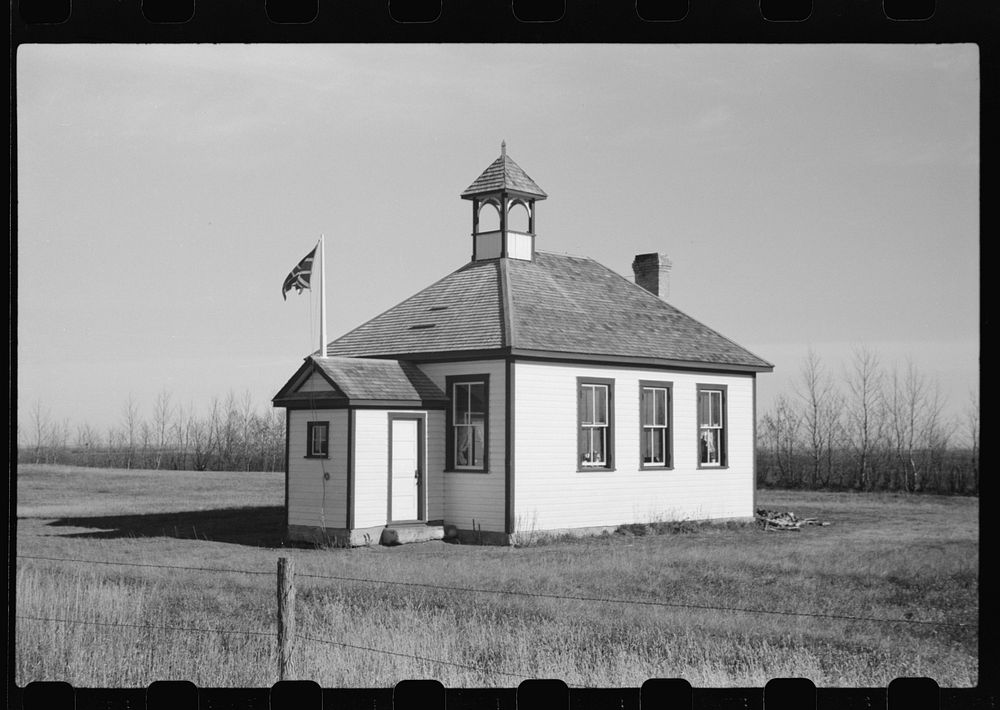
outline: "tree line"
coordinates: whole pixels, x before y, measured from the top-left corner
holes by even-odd
[[[150,417],[143,417],[137,402],[130,396],[123,407],[119,422],[101,431],[86,423],[72,427],[68,420],[54,420],[38,400],[31,406],[26,423],[18,422],[18,461],[131,469],[279,471],[284,469],[285,423],[283,413],[270,408],[257,412],[248,391],[240,397],[231,392],[223,399],[213,398],[206,415],[198,416],[191,407],[176,406],[168,392],[162,390],[156,397]]]
[[[944,416],[945,400],[936,384],[910,362],[886,368],[875,351],[861,346],[855,349],[848,366],[837,378],[811,349],[803,359],[790,394],[781,393],[757,421],[757,484],[765,487],[839,489],[979,494],[979,395],[971,393],[961,418]],[[168,391],[159,392],[147,419],[131,395],[124,405],[119,423],[100,431],[85,423],[72,428],[68,420],[55,421],[37,400],[28,413],[28,422],[18,422],[18,461],[136,469],[282,471],[284,466],[284,416],[276,409],[255,410],[249,392],[213,399],[206,414],[198,417],[190,407],[177,407]]]
[[[902,366],[885,367],[876,351],[866,347],[857,347],[841,376],[836,378],[811,349],[802,362],[791,394],[779,394],[769,411],[759,418],[757,431],[758,485],[780,487],[979,494],[979,397],[973,391],[960,418],[944,416],[945,400],[938,385],[908,361]]]

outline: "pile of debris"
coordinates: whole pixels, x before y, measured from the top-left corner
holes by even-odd
[[[759,526],[768,531],[799,531],[804,525],[827,526],[831,523],[814,518],[797,518],[793,512],[781,512],[762,509],[756,510],[756,519]]]

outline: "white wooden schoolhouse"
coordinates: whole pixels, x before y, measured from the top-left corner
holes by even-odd
[[[664,301],[671,264],[664,254],[652,253],[634,257],[635,283],[589,258],[540,251],[535,227],[537,203],[548,197],[501,148],[501,154],[460,196],[472,205],[472,257],[469,263],[310,355],[273,399],[274,406],[286,408],[286,529],[289,539],[356,545],[447,537],[508,545],[521,534],[595,533],[625,524],[672,520],[751,519],[755,508],[755,407],[757,373],[772,371],[772,365]],[[480,216],[492,211],[491,229],[481,229]]]

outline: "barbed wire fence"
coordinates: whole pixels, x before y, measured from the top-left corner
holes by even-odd
[[[279,557],[277,572],[238,568],[193,566],[87,559],[36,555],[18,555],[17,559],[82,564],[237,574],[275,577],[277,594],[276,631],[107,622],[16,613],[15,618],[27,622],[50,623],[143,629],[187,633],[274,637],[278,646],[278,680],[293,679],[292,651],[298,639],[314,643],[371,653],[404,658],[430,664],[474,671],[486,676],[495,675],[525,679],[535,677],[531,672],[519,669],[514,672],[345,642],[295,632],[295,573],[290,558]],[[978,630],[978,622],[905,618],[890,618],[791,610],[767,609],[644,599],[607,597],[457,586],[407,580],[395,580],[309,573],[298,573],[301,578],[374,585],[381,585],[477,594],[483,594],[580,602],[698,610],[716,612],[804,617],[838,621],[930,626],[964,630]]]

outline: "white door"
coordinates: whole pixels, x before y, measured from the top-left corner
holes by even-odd
[[[419,495],[423,472],[420,461],[419,430],[420,420],[412,419],[392,419],[391,424],[391,492],[390,521],[419,520]]]

